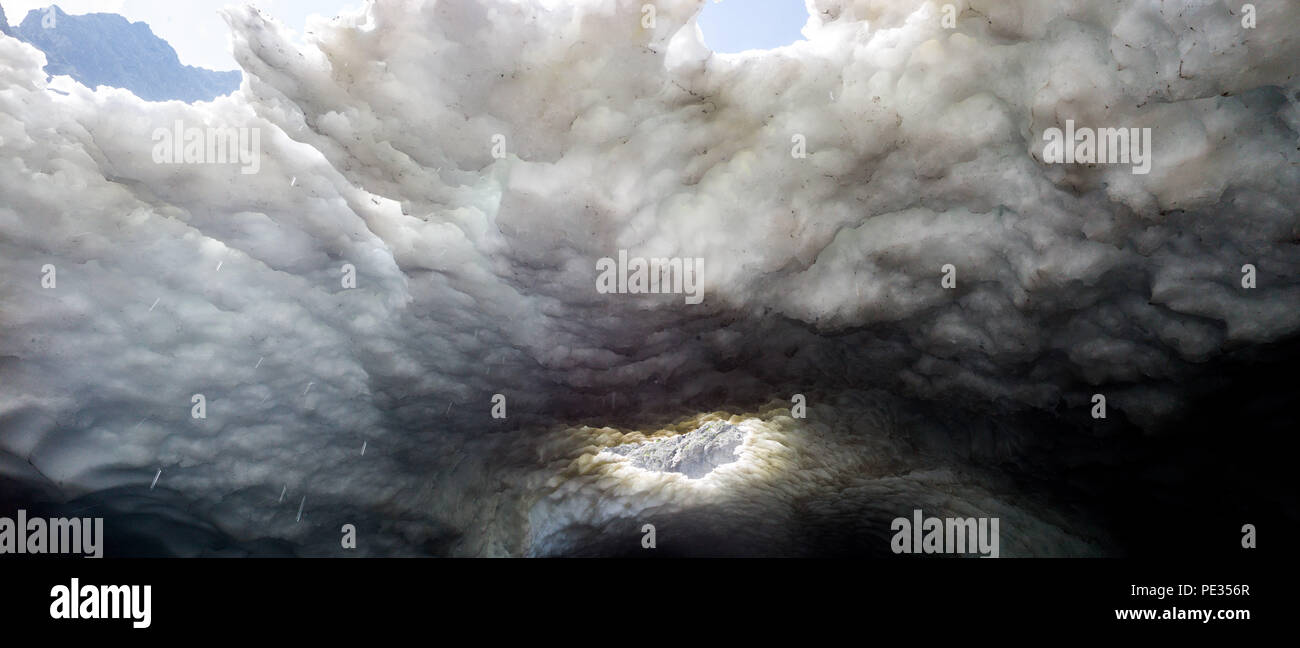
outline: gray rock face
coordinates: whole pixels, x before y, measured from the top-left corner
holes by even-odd
[[[643,469],[664,472],[679,472],[693,479],[707,475],[717,467],[738,460],[735,451],[746,435],[739,427],[720,421],[712,421],[689,433],[666,439],[613,447],[607,450],[616,454],[629,457],[634,465]]]
[[[150,101],[180,100],[185,102],[208,101],[239,89],[242,78],[241,71],[215,71],[182,64],[172,46],[154,34],[145,22],[131,22],[118,14],[100,13],[70,16],[56,6],[52,15],[54,27],[46,27],[46,9],[32,9],[12,34],[43,51],[47,59],[46,72],[50,75],[67,75],[91,89],[101,85],[128,89],[142,99]]]

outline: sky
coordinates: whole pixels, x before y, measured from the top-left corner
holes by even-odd
[[[803,0],[724,0],[717,2],[711,0],[701,13],[698,21],[707,46],[715,52],[733,53],[753,49],[769,49],[790,44],[803,38],[800,32],[809,17]]]
[[[232,70],[238,68],[229,50],[226,26],[216,12],[227,4],[237,4],[238,0],[186,0],[165,2],[157,0],[60,0],[57,4],[67,13],[74,15],[99,12],[120,14],[132,21],[144,21],[176,50],[182,63],[217,70]],[[718,52],[737,52],[749,49],[767,49],[789,44],[801,38],[800,31],[808,17],[802,0],[723,0],[709,2],[701,14],[699,24],[709,47]],[[365,0],[260,0],[254,4],[301,34],[310,14],[330,15],[362,6]],[[33,9],[49,6],[49,0],[0,0],[11,23],[17,24]]]

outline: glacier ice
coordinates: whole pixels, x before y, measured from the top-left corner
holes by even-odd
[[[339,523],[358,522],[365,552],[519,556],[591,551],[651,515],[701,529],[746,529],[739,553],[796,552],[792,529],[872,536],[863,512],[1001,513],[1003,555],[1104,552],[1105,537],[1065,531],[1069,521],[981,468],[915,458],[908,437],[941,434],[931,421],[888,422],[899,398],[993,414],[1083,412],[1096,391],[1139,428],[1164,435],[1208,361],[1294,336],[1300,327],[1300,148],[1300,5],[1270,2],[1249,31],[1221,0],[955,0],[957,28],[943,28],[939,2],[809,0],[808,40],[767,52],[712,55],[693,22],[703,0],[658,0],[655,26],[643,27],[640,0],[435,0],[371,3],[359,11],[309,25],[305,43],[251,6],[226,10],[243,86],[208,103],[147,103],[124,91],[45,80],[39,51],[0,35],[0,472],[36,491],[150,513],[175,554],[202,553],[221,543],[335,556]],[[738,467],[706,485],[600,456],[601,447],[647,440],[659,426],[716,411],[763,422]],[[596,261],[624,250],[644,258],[704,258],[703,304],[685,305],[679,295],[602,295],[595,290]],[[1128,165],[1055,165],[1042,162],[1042,133],[1066,124],[1152,129],[1151,173],[1132,174]],[[175,124],[260,131],[258,173],[223,164],[154,164],[152,132]],[[797,392],[812,393],[806,422],[781,411]],[[508,420],[487,416],[494,393],[510,397]],[[1257,268],[1257,288],[1240,287],[1244,264]],[[944,265],[956,269],[956,290],[941,287]],[[195,394],[206,398],[206,419],[191,417]],[[41,285],[45,265],[57,269],[57,288]],[[339,283],[351,265],[356,288]]]

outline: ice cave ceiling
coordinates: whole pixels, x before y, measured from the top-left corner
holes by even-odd
[[[657,0],[651,28],[641,1],[433,0],[371,3],[358,12],[312,23],[303,43],[252,7],[226,10],[243,88],[211,103],[145,102],[125,91],[46,79],[37,49],[0,35],[0,493],[0,500],[110,515],[122,554],[338,553],[338,525],[358,524],[364,555],[604,555],[636,552],[640,523],[659,520],[665,552],[794,555],[888,552],[879,521],[913,509],[1002,516],[1003,555],[1093,555],[1135,550],[1108,514],[1110,471],[1166,454],[1197,407],[1235,384],[1280,388],[1270,363],[1294,358],[1300,321],[1300,81],[1300,4],[1268,2],[1254,29],[1243,29],[1234,4],[1213,0],[955,0],[957,26],[943,27],[940,3],[887,0],[809,0],[808,40],[764,53],[712,55],[693,24],[702,0]],[[747,430],[733,460],[701,476],[639,468],[610,447],[688,433],[716,419]],[[623,252],[642,258],[703,258],[702,299],[597,292],[597,261]],[[1078,125],[1152,129],[1152,165],[1050,164],[1041,159],[1045,131]],[[260,137],[256,174],[233,164],[157,164],[154,132],[175,125],[249,130]],[[1240,402],[1273,417],[1279,399],[1247,390]],[[1089,419],[1091,397],[1106,394],[1110,418]],[[790,416],[793,395],[807,398],[807,419]],[[492,418],[493,395],[505,395],[507,417]],[[57,269],[57,287],[41,284],[46,264]],[[1245,264],[1257,270],[1253,289],[1241,285]],[[1150,477],[1172,491],[1188,484]]]

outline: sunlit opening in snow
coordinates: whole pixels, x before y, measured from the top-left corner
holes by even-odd
[[[724,0],[720,2],[708,0],[698,17],[698,24],[703,34],[705,44],[713,51],[719,53],[735,53],[752,50],[765,50],[786,46],[803,39],[801,31],[808,19],[808,13],[803,0]]]
[[[740,446],[749,435],[737,425],[721,421],[711,421],[688,433],[671,437],[612,447],[608,449],[611,453],[628,458],[632,465],[642,469],[666,473],[680,473],[691,479],[698,479],[711,473],[720,466],[737,461]]]

